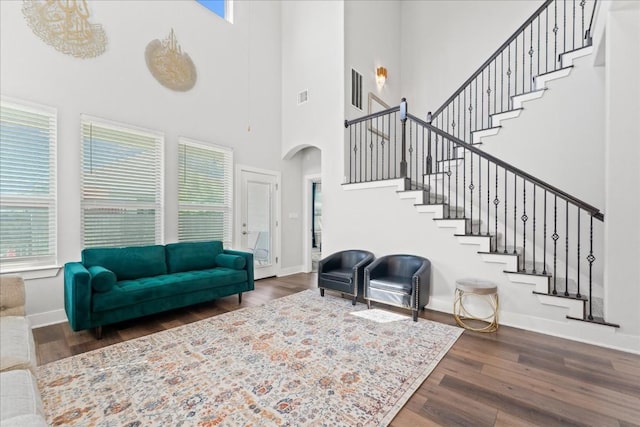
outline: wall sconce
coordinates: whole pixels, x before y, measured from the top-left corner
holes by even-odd
[[[376,80],[377,84],[381,87],[385,84],[387,76],[387,69],[384,67],[377,67],[376,70]]]

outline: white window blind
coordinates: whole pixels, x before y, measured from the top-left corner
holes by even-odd
[[[24,270],[33,267],[51,266],[56,264],[57,243],[56,238],[56,158],[57,114],[55,109],[23,103],[3,97],[0,101],[0,272]]]
[[[81,120],[81,135],[82,139],[81,154],[82,229],[83,247],[111,247],[158,244],[162,244],[163,216],[163,167],[164,137],[162,133],[140,129],[132,126],[110,122],[104,120],[82,115]]]
[[[179,182],[178,186],[179,200],[178,233],[178,241],[220,240],[224,242],[226,246],[230,244],[232,239],[232,204],[233,184],[232,180],[233,160],[233,153],[231,149],[202,143],[184,138],[179,138]]]

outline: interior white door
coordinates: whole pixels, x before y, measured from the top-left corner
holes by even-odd
[[[241,250],[252,252],[254,256],[254,275],[256,279],[273,276],[277,273],[276,242],[275,238],[277,226],[275,195],[277,188],[277,176],[265,173],[242,170],[240,176],[241,196],[239,238]]]

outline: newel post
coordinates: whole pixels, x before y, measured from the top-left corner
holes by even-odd
[[[403,179],[407,177],[407,172],[406,149],[406,132],[407,110],[407,105],[406,98],[402,98],[400,105],[400,119],[402,124],[401,141],[401,154],[400,171],[400,175]]]

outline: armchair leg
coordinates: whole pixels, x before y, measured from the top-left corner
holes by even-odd
[[[413,315],[413,321],[416,322],[417,322],[418,314],[418,310],[414,309],[413,311],[412,309]]]
[[[371,302],[368,298],[367,303],[367,308],[370,309],[371,309]]]
[[[324,288],[320,288],[320,293],[321,297],[324,297]]]
[[[97,326],[95,329],[95,333],[97,340],[101,340],[102,338],[102,326]]]
[[[353,296],[352,299],[352,305],[355,306],[356,304],[357,296]]]
[[[242,292],[238,293],[238,304],[241,304],[242,302]]]

